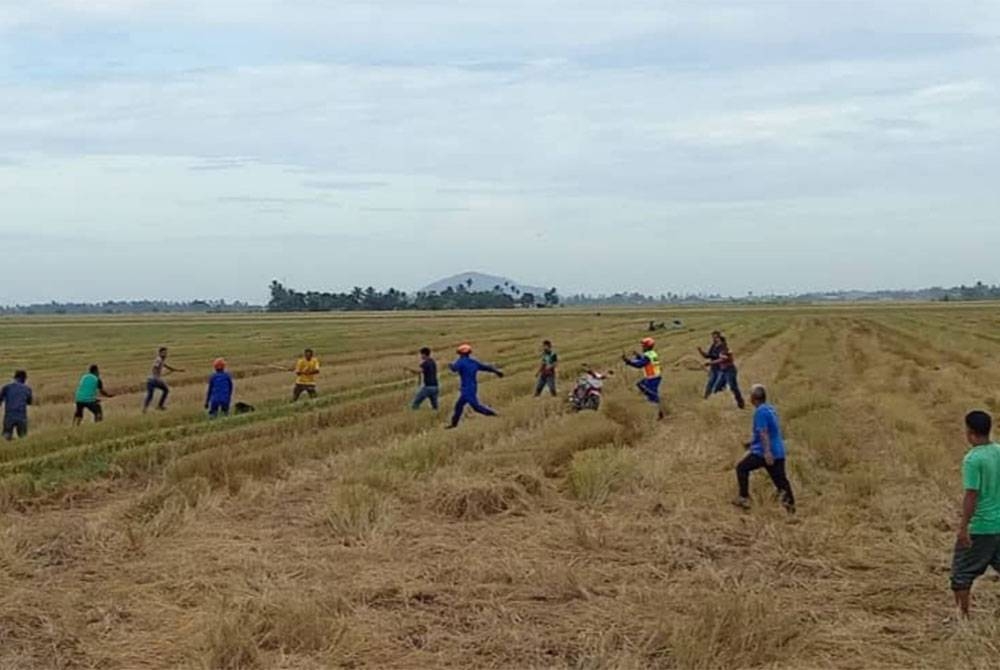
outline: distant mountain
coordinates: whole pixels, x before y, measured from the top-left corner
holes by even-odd
[[[436,281],[426,286],[420,290],[428,292],[433,291],[439,293],[449,287],[453,288],[459,285],[463,285],[471,291],[492,291],[496,286],[500,286],[503,292],[511,294],[533,293],[539,300],[548,289],[536,286],[525,285],[505,277],[486,274],[478,272],[465,272]],[[472,282],[470,287],[469,280]]]

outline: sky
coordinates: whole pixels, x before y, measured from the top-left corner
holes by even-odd
[[[1000,282],[1000,3],[983,0],[841,2],[834,0],[706,1],[488,0],[343,2],[308,0],[0,0],[0,234],[1,304],[64,300],[224,298],[264,302],[272,278],[300,289],[343,290],[355,285],[413,290],[449,274],[475,269],[572,292],[700,292],[733,295]]]

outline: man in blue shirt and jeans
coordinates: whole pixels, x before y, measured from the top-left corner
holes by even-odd
[[[408,369],[409,372],[421,377],[421,385],[411,404],[413,410],[418,410],[425,400],[429,400],[432,408],[438,411],[439,388],[437,364],[432,356],[430,347],[424,347],[419,350],[421,359],[419,369]]]
[[[767,403],[767,392],[764,386],[758,384],[753,386],[751,393],[751,402],[755,409],[753,419],[753,432],[751,441],[743,445],[750,451],[736,467],[739,495],[732,503],[737,506],[746,509],[750,508],[749,487],[749,477],[750,473],[761,468],[765,468],[780,496],[781,501],[790,514],[795,512],[795,498],[785,471],[785,447],[777,413],[774,407]]]

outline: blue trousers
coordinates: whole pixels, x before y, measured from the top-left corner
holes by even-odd
[[[545,389],[548,388],[552,396],[557,396],[556,383],[556,377],[554,373],[550,375],[539,375],[535,390],[535,397],[540,396]]]
[[[209,406],[209,416],[214,418],[221,413],[224,416],[228,416],[230,411],[230,402],[216,399],[211,399]]]
[[[439,406],[438,400],[439,396],[439,387],[435,386],[422,386],[418,391],[413,400],[411,407],[415,410],[419,409],[425,400],[429,400],[431,405],[434,410],[437,410]]]
[[[169,388],[165,382],[161,379],[149,377],[147,381],[147,391],[143,406],[144,409],[149,407],[153,400],[155,391],[158,389],[162,392],[158,405],[160,408],[164,408],[167,397],[169,393]]]
[[[745,405],[738,381],[738,371],[735,365],[728,368],[718,370],[717,377],[715,385],[712,389],[712,393],[717,393],[722,391],[728,386],[733,394],[738,406],[742,409]]]
[[[646,378],[638,382],[636,386],[645,396],[651,403],[658,404],[660,403],[660,398],[659,389],[662,379],[661,377],[657,377],[653,378]]]
[[[719,392],[724,388],[725,382],[723,375],[723,371],[716,367],[711,367],[708,373],[708,377],[705,389],[704,397],[707,399],[713,394]]]
[[[470,407],[477,413],[488,416],[497,416],[496,412],[492,409],[480,403],[475,395],[471,395],[462,394],[456,403],[451,423],[452,426],[457,426],[461,419],[466,406]]]

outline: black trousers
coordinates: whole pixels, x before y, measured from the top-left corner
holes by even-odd
[[[753,453],[748,453],[744,459],[737,465],[736,470],[740,497],[749,498],[749,476],[751,472],[762,468],[766,469],[775,487],[781,495],[782,502],[789,505],[795,505],[794,495],[785,471],[785,459],[774,459],[773,465],[768,466],[764,458]]]

